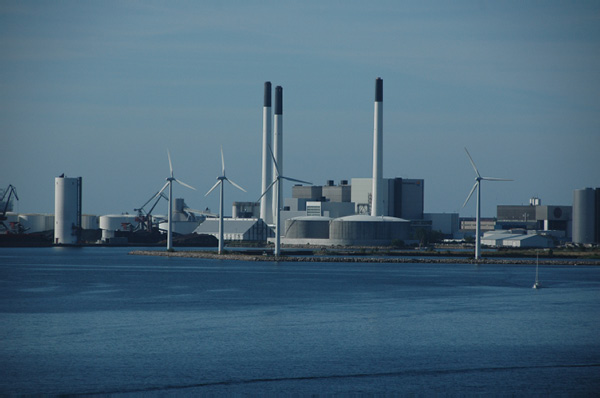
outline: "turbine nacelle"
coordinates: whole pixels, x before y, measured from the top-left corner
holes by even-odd
[[[221,151],[222,171],[222,175],[217,177],[216,176],[217,182],[212,187],[204,196],[208,196],[218,185],[223,183],[223,181],[226,181],[230,183],[230,184],[244,192],[248,192],[246,190],[239,185],[225,176],[225,165],[223,152],[222,145],[221,147]]]
[[[491,177],[482,177],[479,172],[471,156],[466,148],[464,148],[476,175],[475,182],[462,207],[464,208],[470,199],[476,188],[479,188],[481,181],[485,180],[490,181],[513,181],[512,179],[508,179]]]
[[[272,151],[270,146],[268,146],[268,148],[272,158],[273,163],[274,167],[275,165],[276,177],[265,190],[262,194],[258,199],[257,202],[259,202],[268,192],[280,179],[287,180],[292,182],[296,182],[311,185],[313,185],[312,182],[309,182],[280,175],[279,168]]]

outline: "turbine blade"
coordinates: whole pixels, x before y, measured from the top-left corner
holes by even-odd
[[[310,182],[309,182],[292,178],[283,176],[281,176],[279,177],[289,181],[302,183],[312,185],[314,185]]]
[[[173,176],[173,169],[172,164],[171,157],[169,149],[167,149],[169,163],[170,171],[170,175],[172,179]]]
[[[246,190],[239,185],[237,184],[233,181],[227,178],[224,179],[226,180],[235,187],[245,192],[247,192]]]
[[[514,181],[511,179],[495,178],[493,177],[481,177],[482,180],[497,181]]]
[[[157,197],[161,196],[164,190],[168,187],[169,183],[169,181],[168,180],[165,184],[157,193],[151,200],[152,200]]]
[[[481,177],[480,174],[477,169],[473,160],[466,147],[464,148],[469,158],[470,162],[471,163],[473,168],[474,168],[475,172],[478,177]]]
[[[470,192],[467,198],[462,207],[464,208],[465,207],[467,203],[470,199],[478,184],[478,182],[476,182]]]
[[[270,145],[268,145],[268,148],[270,153],[273,160],[274,165],[278,176],[280,175],[278,165],[276,161]]]
[[[256,202],[260,202],[260,201],[267,193],[273,186],[277,181],[277,179],[275,179],[266,189],[259,198],[258,198]]]
[[[225,165],[223,151],[222,144],[221,146],[221,152],[222,168],[222,176],[225,176]]]
[[[184,182],[177,179],[175,179],[173,180],[180,184],[184,186],[193,190],[195,190],[197,189],[191,186],[192,185],[187,184]]]
[[[205,195],[206,196],[208,196],[221,182],[221,180],[218,180],[212,187]]]

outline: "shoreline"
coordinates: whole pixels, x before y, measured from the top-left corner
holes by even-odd
[[[483,258],[478,260],[463,257],[459,258],[419,257],[410,258],[404,257],[380,257],[374,256],[366,257],[362,257],[342,255],[327,255],[321,256],[309,255],[305,256],[287,255],[276,257],[272,255],[239,253],[236,254],[232,253],[219,254],[211,252],[195,251],[175,251],[171,252],[154,250],[135,250],[128,253],[130,255],[154,256],[188,258],[192,258],[216,260],[255,261],[256,262],[337,262],[360,263],[421,263],[472,264],[529,265],[535,265],[538,260],[521,258],[514,259],[498,258]],[[596,260],[558,258],[551,260],[544,258],[539,260],[540,265],[598,266],[600,266],[600,262]]]

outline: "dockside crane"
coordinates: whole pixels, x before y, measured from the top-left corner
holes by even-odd
[[[19,199],[15,187],[10,183],[6,190],[5,189],[2,196],[0,199],[0,203],[4,203],[4,206],[0,210],[0,224],[8,231],[12,230],[5,225],[4,221],[8,220],[7,219],[6,215],[9,206],[11,202],[11,197],[13,194],[17,201]]]
[[[168,201],[168,197],[162,192],[157,192],[139,208],[133,210],[137,212],[141,230],[145,229],[149,232],[153,231],[152,230],[152,219],[151,214],[154,209],[162,197],[163,198]],[[144,210],[145,206],[154,200],[156,199],[150,210],[146,211]]]

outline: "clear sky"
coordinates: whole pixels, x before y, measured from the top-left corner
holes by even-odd
[[[218,210],[218,192],[204,196],[220,173],[220,145],[224,150],[228,177],[247,189],[247,195],[228,185],[225,200],[228,215],[233,201],[255,201],[260,195],[263,86],[266,80],[283,87],[284,175],[317,183],[372,176],[374,80],[380,76],[384,83],[384,176],[425,179],[425,212],[457,212],[464,216],[475,216],[475,201],[460,209],[476,177],[463,148],[467,147],[483,176],[514,178],[515,182],[484,182],[482,216],[495,216],[497,204],[526,204],[533,195],[542,198],[542,204],[572,205],[573,189],[600,186],[600,1],[216,1],[1,1],[0,9],[0,187],[15,185],[20,199],[14,211],[54,213],[54,178],[63,173],[70,177],[83,177],[83,212],[89,214],[132,213],[162,186],[168,174],[167,147],[172,153],[175,176],[198,189],[197,193],[177,185],[174,194],[193,208]],[[165,201],[157,213],[167,213]]]

